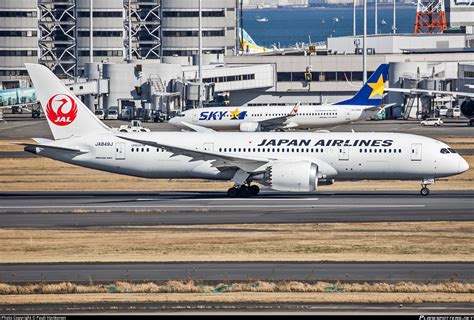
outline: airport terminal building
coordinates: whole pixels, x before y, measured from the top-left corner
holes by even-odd
[[[362,84],[361,36],[352,36],[328,38],[326,48],[311,51],[307,49],[248,55],[239,54],[238,27],[239,9],[235,0],[202,1],[202,73],[203,85],[199,85],[198,55],[199,51],[199,9],[197,3],[184,0],[135,0],[128,8],[128,1],[118,0],[95,1],[92,13],[93,47],[93,63],[90,62],[90,0],[65,0],[60,2],[49,0],[5,0],[0,5],[0,80],[4,89],[18,85],[20,79],[28,79],[24,62],[44,64],[65,80],[75,93],[81,96],[91,109],[125,109],[137,114],[145,114],[157,111],[171,114],[200,104],[215,105],[227,102],[235,106],[282,105],[331,103],[352,96]],[[470,91],[466,84],[474,84],[474,37],[472,30],[474,15],[473,5],[459,9],[458,3],[453,3],[448,16],[451,22],[465,27],[462,32],[438,34],[385,34],[368,36],[368,50],[367,69],[369,75],[382,63],[391,63],[390,86],[428,88],[443,90]],[[415,116],[425,109],[430,111],[439,104],[455,105],[460,102],[428,98],[421,101],[410,101],[400,94],[390,94],[387,100],[405,108],[409,103],[414,109],[409,116]],[[472,13],[469,21],[463,13],[467,11]]]

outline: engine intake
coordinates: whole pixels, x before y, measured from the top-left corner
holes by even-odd
[[[304,161],[298,161],[294,162],[276,162],[267,168],[267,172],[260,176],[258,180],[263,180],[262,182],[268,185],[273,189],[278,191],[297,192],[307,192],[316,190],[318,183],[318,166],[312,162]]]
[[[256,132],[261,131],[261,127],[259,123],[257,122],[245,122],[240,124],[239,129],[242,132]]]
[[[474,118],[474,100],[469,100],[471,101],[466,100],[468,101],[464,101],[461,105],[461,109],[460,107],[462,113],[466,118],[471,119],[469,118]]]

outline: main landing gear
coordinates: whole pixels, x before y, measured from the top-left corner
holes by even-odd
[[[241,185],[240,187],[236,186],[231,188],[227,190],[227,195],[232,198],[239,197],[244,197],[255,196],[259,194],[260,188],[256,185]]]
[[[425,187],[427,186],[422,185],[422,190],[421,188],[420,193],[422,196],[426,196],[429,195],[430,191],[429,188]]]
[[[434,179],[432,178],[424,178],[422,181],[422,187],[420,191],[420,194],[423,196],[428,196],[430,193],[430,191],[428,187],[427,186],[432,184],[434,183]]]

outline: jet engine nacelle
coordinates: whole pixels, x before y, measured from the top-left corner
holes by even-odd
[[[301,192],[307,192],[316,190],[318,183],[318,166],[312,162],[304,161],[298,161],[294,162],[277,162],[268,167],[267,171],[264,175],[264,183],[268,184],[273,189],[278,191]]]
[[[241,132],[256,132],[261,131],[261,127],[259,123],[257,122],[245,122],[240,124],[240,128],[239,128]]]
[[[460,108],[462,113],[466,118],[470,119],[470,125],[473,126],[474,124],[474,100],[466,100],[461,104],[461,108]]]

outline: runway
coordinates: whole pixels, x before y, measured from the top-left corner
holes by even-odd
[[[406,281],[428,283],[449,281],[472,282],[474,278],[474,263],[322,263],[297,262],[290,263],[256,262],[246,263],[234,262],[214,263],[187,262],[183,263],[114,263],[70,264],[0,264],[0,277],[5,283],[52,282],[61,282],[65,281],[84,282],[145,281],[161,281],[189,279],[208,282],[233,281],[250,281],[255,280],[278,281],[286,280],[291,281],[366,282],[387,282],[392,283]]]
[[[349,132],[354,129],[357,132],[394,132],[416,134],[432,137],[472,137],[474,134],[473,128],[468,126],[468,119],[462,118],[458,120],[444,119],[444,125],[439,127],[429,126],[421,126],[418,120],[404,120],[362,121],[325,128],[333,132]],[[29,139],[35,137],[39,137],[53,139],[45,118],[37,119],[32,119],[30,115],[9,115],[5,114],[5,121],[0,123],[0,139],[5,139],[9,140],[16,139]],[[149,128],[153,131],[178,131],[180,130],[167,122],[163,123],[143,122],[143,126]],[[118,127],[123,124],[127,124],[129,122],[113,120],[105,120],[104,123],[111,127]]]
[[[327,192],[300,194],[263,191],[259,197],[231,199],[226,197],[225,192],[158,192],[154,193],[126,192],[16,192],[0,194],[0,227],[24,227],[33,228],[129,226],[223,224],[349,222],[406,221],[474,221],[474,191],[460,191],[456,192],[434,191],[427,197],[422,197],[416,192]]]

